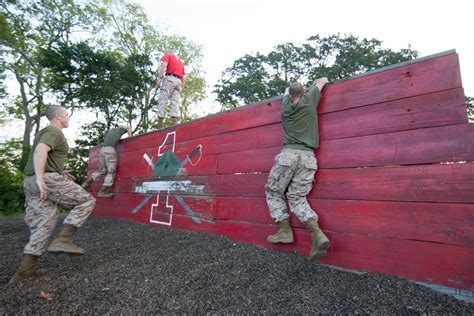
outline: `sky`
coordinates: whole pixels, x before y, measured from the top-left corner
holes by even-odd
[[[382,47],[397,51],[410,45],[422,57],[454,49],[459,55],[463,85],[466,95],[474,97],[474,43],[472,39],[472,10],[468,1],[439,1],[407,0],[389,1],[353,0],[311,1],[293,0],[289,1],[275,0],[209,0],[205,1],[179,0],[134,0],[143,7],[151,21],[168,27],[168,33],[184,36],[202,47],[204,57],[203,62],[209,94],[224,70],[232,65],[234,61],[246,54],[269,53],[276,45],[288,42],[301,45],[310,36],[318,34],[323,37],[334,34],[351,34],[359,38],[374,38],[382,41]],[[214,94],[210,96],[196,113],[219,110]]]

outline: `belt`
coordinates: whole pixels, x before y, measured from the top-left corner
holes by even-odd
[[[182,77],[175,74],[169,73],[165,75],[168,76],[173,76],[179,79],[182,79],[180,78]]]

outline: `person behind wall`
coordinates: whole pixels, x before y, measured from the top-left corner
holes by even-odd
[[[185,71],[183,62],[176,57],[172,52],[168,51],[162,59],[162,62],[159,68],[158,73],[157,85],[160,89],[157,112],[158,117],[157,120],[157,124],[153,126],[156,129],[163,129],[163,122],[166,115],[166,111],[169,103],[170,107],[169,111],[172,123],[172,125],[176,125],[178,120],[181,94],[185,84]]]
[[[96,196],[106,198],[113,197],[114,193],[110,191],[114,183],[117,167],[117,152],[115,148],[123,134],[127,133],[130,138],[132,135],[132,129],[128,126],[121,125],[108,131],[101,146],[99,157],[99,169],[91,174],[82,185],[83,189],[89,190],[91,184],[100,177],[105,175],[102,187]]]
[[[46,116],[50,122],[49,126],[45,127],[36,134],[24,172],[25,177],[23,185],[25,196],[25,221],[30,231],[29,241],[24,249],[20,266],[9,283],[17,283],[27,278],[40,276],[37,270],[37,262],[39,257],[47,251],[57,253],[61,252],[79,255],[84,254],[84,249],[72,243],[72,237],[76,230],[82,226],[92,211],[95,204],[95,198],[80,186],[74,182],[75,178],[64,169],[64,164],[69,148],[62,129],[68,127],[69,119],[66,109],[56,105],[50,105],[45,112]],[[63,227],[58,236],[48,247],[48,243],[57,223],[59,216],[58,205],[72,209],[63,222]]]
[[[317,107],[321,98],[321,92],[328,82],[327,78],[319,78],[306,93],[302,84],[298,82],[292,83],[285,92],[282,105],[282,121],[284,133],[284,142],[283,149],[275,158],[275,162],[271,170],[265,187],[266,199],[271,217],[277,222],[279,228],[276,234],[267,237],[267,241],[271,243],[293,243],[294,241],[292,229],[290,225],[289,216],[285,199],[285,192],[290,209],[302,223],[306,225],[312,236],[312,243],[309,258],[318,261],[325,256],[330,243],[328,239],[318,225],[318,216],[308,203],[307,196],[311,190],[317,168],[317,162],[314,152],[319,146]]]

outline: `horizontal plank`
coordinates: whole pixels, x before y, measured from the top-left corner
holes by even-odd
[[[474,248],[468,247],[463,247],[425,242],[371,237],[354,234],[343,234],[332,232],[326,232],[331,243],[327,256],[322,260],[323,263],[340,266],[345,268],[397,275],[424,282],[441,284],[450,287],[474,290]],[[308,231],[301,229],[295,229],[295,243],[291,245],[274,245],[266,242],[266,236],[275,233],[275,229],[267,225],[259,225],[240,222],[216,221],[217,233],[228,237],[236,241],[264,246],[269,249],[286,250],[298,250],[307,256],[309,252],[311,240]]]
[[[384,166],[420,164],[447,162],[474,161],[474,124],[461,124],[393,133],[347,138],[322,142],[317,152],[318,166],[325,169],[340,168]],[[281,146],[276,147],[250,150],[218,155],[218,174],[264,172],[268,172],[274,164],[274,157],[281,151]]]
[[[328,140],[386,133],[423,128],[457,124],[467,123],[467,115],[464,97],[464,93],[462,88],[453,89],[415,96],[394,101],[388,101],[367,106],[346,109],[342,111],[323,113],[320,114],[319,125],[321,140]]]
[[[463,163],[458,164],[440,164],[394,167],[355,168],[345,169],[330,169],[317,171],[315,186],[309,196],[313,198],[327,199],[393,201],[470,203],[474,203],[474,163]],[[264,196],[264,187],[268,177],[268,173],[255,173],[253,174],[239,174],[200,176],[184,176],[179,178],[145,179],[121,179],[115,186],[116,192],[131,192],[132,188],[144,181],[169,181],[174,179],[178,181],[191,181],[192,185],[203,185],[204,189],[200,195],[219,196]],[[191,190],[189,194],[194,196],[195,192]],[[179,194],[187,194],[185,191]]]
[[[328,169],[333,168],[364,167],[377,166],[400,165],[422,164],[444,162],[474,161],[474,124],[469,124],[454,125],[382,134],[326,141],[322,143],[317,156],[320,167]]]
[[[403,201],[469,203],[474,203],[474,163],[466,163],[462,164],[440,164],[398,167],[360,168],[342,169],[328,169],[316,174],[316,187],[309,195],[313,198],[337,199],[375,200],[382,201]]]
[[[411,202],[382,202],[372,201],[338,200],[309,199],[309,203],[318,215],[320,224],[323,229],[340,233],[354,233],[369,236],[376,236],[388,238],[428,241],[470,247],[474,246],[474,228],[471,224],[474,214],[474,204],[415,203]],[[213,204],[216,220],[239,221],[257,224],[270,225],[274,224],[273,219],[270,217],[265,197],[222,197],[218,196],[213,198]],[[295,216],[289,210],[292,227],[305,228],[304,224],[299,222]]]

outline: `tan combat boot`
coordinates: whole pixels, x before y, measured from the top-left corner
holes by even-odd
[[[83,182],[82,187],[87,191],[89,191],[90,187],[90,186],[93,182],[93,179],[90,177],[88,177],[84,183]]]
[[[289,219],[286,219],[279,222],[278,221],[279,228],[276,234],[268,236],[267,241],[271,243],[293,243],[294,241],[292,230],[292,229],[290,225]]]
[[[72,243],[72,238],[73,234],[77,231],[77,227],[68,224],[64,224],[63,228],[56,239],[55,238],[47,250],[50,252],[62,252],[70,254],[82,255],[86,252],[84,249]]]
[[[102,186],[101,190],[98,192],[97,196],[99,197],[106,198],[110,198],[114,196],[114,194],[113,192],[109,192],[110,187]]]
[[[315,219],[311,219],[306,222],[306,226],[311,233],[312,241],[311,250],[309,256],[309,260],[315,260],[318,262],[325,256],[329,247],[330,243],[327,237],[319,227],[318,223]]]
[[[9,283],[11,284],[15,284],[20,282],[23,280],[31,277],[34,278],[41,276],[41,275],[37,270],[37,261],[39,257],[34,255],[28,254],[24,254],[22,258],[22,260],[20,266],[14,275],[10,280]]]

